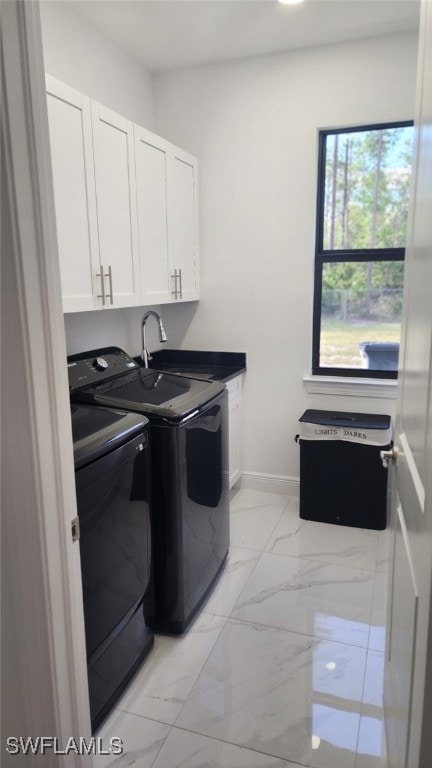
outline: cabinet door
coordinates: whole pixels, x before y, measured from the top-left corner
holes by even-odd
[[[198,194],[197,159],[176,147],[172,147],[173,152],[170,163],[169,184],[170,195],[169,202],[171,226],[173,266],[177,271],[181,270],[181,275],[177,282],[176,299],[185,301],[199,298],[199,266],[198,262],[199,250],[198,215]]]
[[[143,304],[157,304],[171,302],[173,289],[170,282],[171,268],[171,258],[168,219],[168,160],[171,149],[171,145],[159,137],[136,125],[134,125],[137,198],[138,240],[141,281],[141,296]]]
[[[99,241],[99,259],[104,268],[105,278],[106,306],[122,307],[140,304],[139,265],[137,242],[136,196],[133,136],[133,124],[128,120],[97,103],[91,101],[95,170],[97,214]],[[111,267],[112,280],[107,276]]]
[[[100,285],[96,277],[99,267],[95,191],[91,125],[90,100],[75,90],[47,75],[47,99],[57,230],[63,302],[64,312],[96,309],[99,304],[97,297]]]

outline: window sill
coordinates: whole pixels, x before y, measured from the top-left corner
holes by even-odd
[[[397,394],[397,385],[398,383],[396,379],[375,379],[331,376],[310,376],[303,376],[303,382],[307,392],[310,394],[320,394],[361,397],[366,397],[390,399],[395,399]]]

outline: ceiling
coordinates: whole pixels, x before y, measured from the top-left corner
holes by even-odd
[[[241,58],[396,33],[418,29],[419,0],[307,0],[302,5],[284,6],[274,0],[62,0],[58,3],[69,5],[121,48],[152,72],[210,62]]]

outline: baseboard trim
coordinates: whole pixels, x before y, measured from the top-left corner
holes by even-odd
[[[240,470],[236,470],[235,472],[230,475],[228,481],[228,485],[229,489],[230,489],[234,488],[232,487],[237,484],[241,477],[241,472]]]
[[[300,482],[299,478],[293,477],[269,474],[253,472],[242,471],[239,484],[240,488],[272,493],[286,494],[293,496],[299,496],[300,488]]]

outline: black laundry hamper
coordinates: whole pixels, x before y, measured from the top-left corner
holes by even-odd
[[[391,420],[389,415],[382,415],[308,409],[300,418],[300,433],[297,437],[300,447],[300,515],[302,519],[368,529],[381,530],[386,527],[387,486],[387,472],[380,457],[380,451],[391,448]]]

